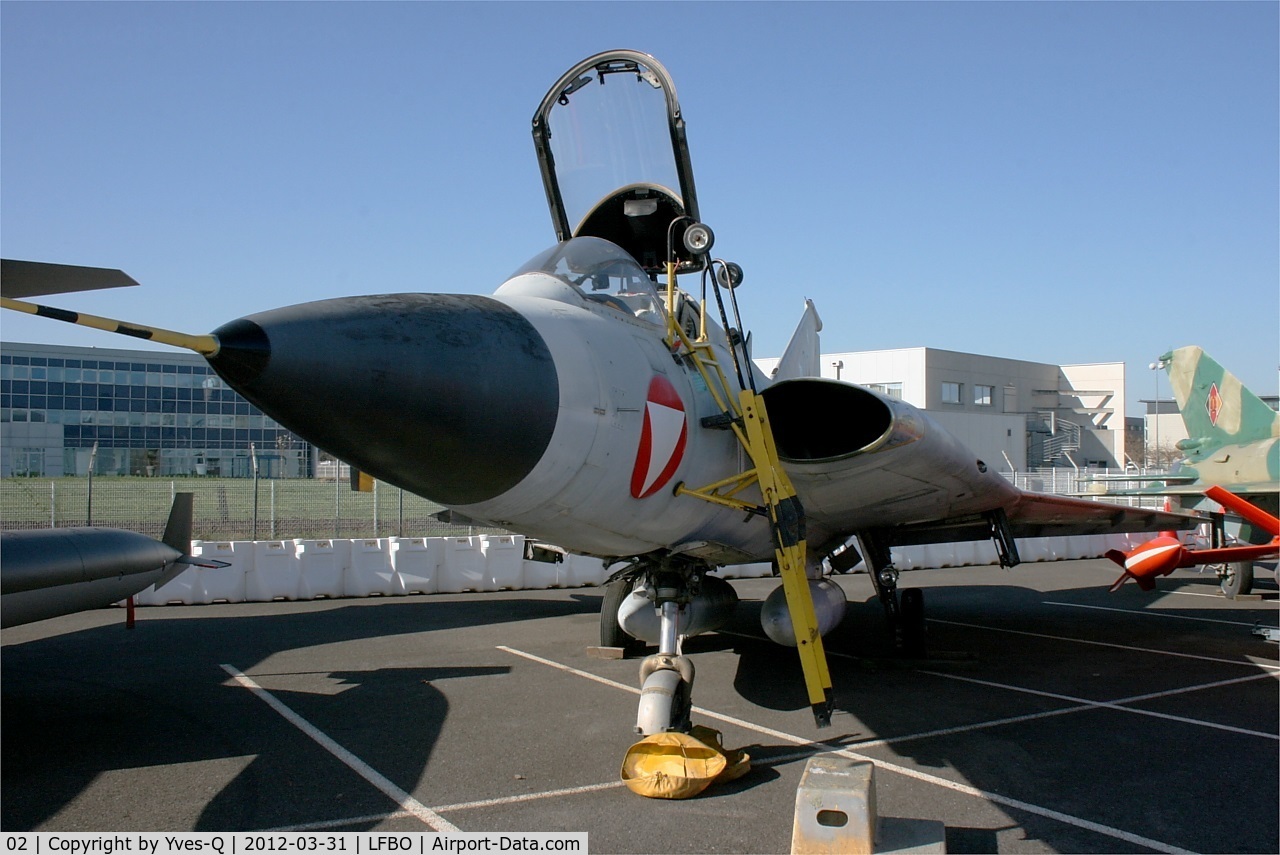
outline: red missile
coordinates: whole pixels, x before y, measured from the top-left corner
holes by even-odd
[[[1145,591],[1154,590],[1156,577],[1172,573],[1175,569],[1205,564],[1251,560],[1259,558],[1276,557],[1280,552],[1280,520],[1224,489],[1220,487],[1212,487],[1205,491],[1207,496],[1257,526],[1272,533],[1272,540],[1266,544],[1223,547],[1214,549],[1194,550],[1186,548],[1177,538],[1164,533],[1126,553],[1120,550],[1109,550],[1105,556],[1123,567],[1125,571],[1110,588],[1113,593],[1130,577]]]

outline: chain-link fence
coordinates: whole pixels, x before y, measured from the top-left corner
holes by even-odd
[[[88,525],[121,528],[160,538],[175,492],[193,492],[194,501],[193,539],[207,540],[265,540],[386,537],[391,536],[444,536],[502,532],[498,529],[452,525],[435,518],[442,507],[386,483],[375,482],[373,492],[353,492],[346,481],[260,479],[108,477],[50,479],[14,478],[0,480],[0,530]]]
[[[266,540],[459,535],[503,532],[499,529],[455,525],[436,519],[442,507],[384,482],[375,482],[373,492],[352,492],[346,479],[262,479],[197,477],[172,479],[140,477],[99,476],[54,479],[12,478],[0,480],[0,530],[93,525],[122,528],[160,538],[175,492],[194,493],[193,538],[205,540]],[[1143,480],[1118,484],[1090,480],[1090,476],[1120,474],[1051,469],[1004,475],[1018,487],[1039,492],[1066,494],[1096,494],[1099,486],[1133,489],[1151,486]],[[1117,503],[1158,507],[1163,498],[1156,496],[1110,498]]]

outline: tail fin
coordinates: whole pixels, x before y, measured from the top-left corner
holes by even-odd
[[[1210,357],[1198,346],[1178,348],[1162,357],[1168,372],[1174,394],[1190,439],[1206,440],[1213,445],[1242,443],[1280,436],[1280,414],[1273,410]]]
[[[158,590],[185,570],[195,559],[191,558],[192,545],[191,540],[193,525],[193,493],[183,492],[174,494],[174,499],[162,538],[164,544],[181,553],[181,556],[174,560],[154,584],[154,588]]]
[[[174,494],[174,499],[162,538],[163,543],[185,555],[189,555],[191,551],[191,537],[193,525],[193,494],[188,492]]]
[[[783,353],[773,374],[773,379],[777,381],[805,377],[820,377],[820,359],[821,355],[819,335],[823,325],[812,301],[806,299],[804,313]]]

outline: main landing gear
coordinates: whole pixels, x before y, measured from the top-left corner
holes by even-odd
[[[862,545],[873,586],[886,614],[896,648],[902,655],[912,658],[925,658],[927,647],[923,590],[917,588],[906,588],[898,592],[899,571],[893,566],[890,551],[879,539],[871,535],[862,535],[858,538]]]

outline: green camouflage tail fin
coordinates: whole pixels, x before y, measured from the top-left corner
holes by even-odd
[[[1167,369],[1175,398],[1190,438],[1207,440],[1210,445],[1243,443],[1280,436],[1280,414],[1273,410],[1210,357],[1199,347],[1189,346],[1174,350],[1161,358]]]

